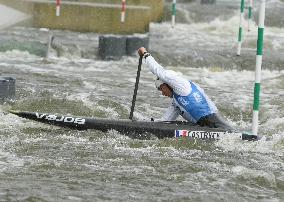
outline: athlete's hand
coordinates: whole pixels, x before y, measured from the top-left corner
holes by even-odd
[[[142,47],[141,47],[137,50],[139,55],[142,56],[143,56],[145,52],[147,52],[146,48]]]

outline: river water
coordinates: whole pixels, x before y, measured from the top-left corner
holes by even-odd
[[[262,79],[259,135],[264,137],[258,142],[246,142],[234,137],[225,137],[218,141],[207,143],[182,139],[142,140],[132,139],[115,131],[101,132],[92,130],[88,131],[77,131],[46,125],[23,119],[7,113],[8,108],[24,111],[34,111],[97,117],[113,119],[128,119],[138,63],[138,57],[125,57],[116,61],[104,61],[97,58],[98,34],[86,33],[18,27],[2,30],[0,34],[0,71],[3,76],[14,76],[17,80],[16,98],[0,104],[0,201],[284,201],[284,106],[283,102],[284,88],[283,47],[284,41],[284,27],[273,25],[277,18],[266,26]],[[200,84],[216,104],[220,111],[234,127],[247,130],[251,128],[257,27],[254,25],[251,32],[245,31],[242,56],[236,57],[236,46],[239,16],[237,8],[229,5],[201,6],[196,3],[188,4],[177,5],[179,19],[175,28],[171,28],[170,22],[152,23],[150,27],[150,50],[157,61],[167,68],[181,72],[188,78]],[[158,118],[162,115],[170,100],[161,96],[155,89],[153,82],[154,77],[143,65],[134,116],[138,120],[150,120],[151,117]],[[53,48],[46,59],[47,41],[51,32],[55,37]],[[268,8],[278,8],[284,4],[277,1],[268,1]]]

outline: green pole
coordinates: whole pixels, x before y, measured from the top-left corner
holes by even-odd
[[[252,130],[252,134],[256,136],[257,136],[258,131],[259,109],[260,91],[261,71],[262,62],[263,46],[264,30],[265,10],[265,0],[260,0],[259,18],[258,27],[257,49],[256,58],[255,80],[254,93],[253,111]]]
[[[176,0],[173,0],[172,5],[172,27],[176,26],[175,25],[176,10]]]
[[[240,20],[239,27],[238,40],[238,44],[237,55],[240,56],[241,51],[242,37],[243,33],[242,35],[243,26],[244,10],[244,0],[241,0],[240,13]]]
[[[252,21],[252,14],[253,0],[251,0],[249,1],[248,16],[248,31],[252,30],[250,28]]]

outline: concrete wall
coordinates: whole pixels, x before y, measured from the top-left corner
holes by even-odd
[[[130,5],[141,6],[145,6],[150,7],[151,11],[151,21],[154,21],[159,22],[162,20],[164,9],[164,0],[126,0],[126,6]],[[121,5],[121,0],[71,0],[69,1],[76,2],[88,2],[97,3],[116,4]],[[141,17],[143,17],[142,15]]]
[[[33,25],[37,27],[46,27],[54,29],[66,29],[76,31],[86,32],[109,33],[119,34],[142,33],[148,32],[149,28],[150,16],[150,9],[146,7],[136,7],[128,9],[128,14],[124,23],[120,23],[121,8],[113,5],[109,6],[105,6],[104,4],[66,4],[62,4],[61,9],[61,15],[58,17],[56,17],[55,12],[55,3],[35,3],[34,6],[34,16]],[[146,18],[140,19],[141,13],[144,13]]]
[[[0,2],[6,5],[28,13],[33,15],[32,26],[39,27],[44,27],[54,29],[66,29],[74,31],[121,34],[144,33],[149,31],[149,23],[152,21],[158,21],[162,18],[163,10],[163,0],[127,0],[126,18],[124,23],[120,23],[121,7],[121,0],[84,0],[62,1],[61,10],[61,15],[56,18],[55,11],[55,1],[25,0],[26,1],[18,0],[0,0]]]

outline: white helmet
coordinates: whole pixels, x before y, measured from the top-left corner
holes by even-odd
[[[159,79],[159,78],[158,76],[155,82],[155,85],[158,90],[160,90],[160,86],[165,83],[163,81]]]

